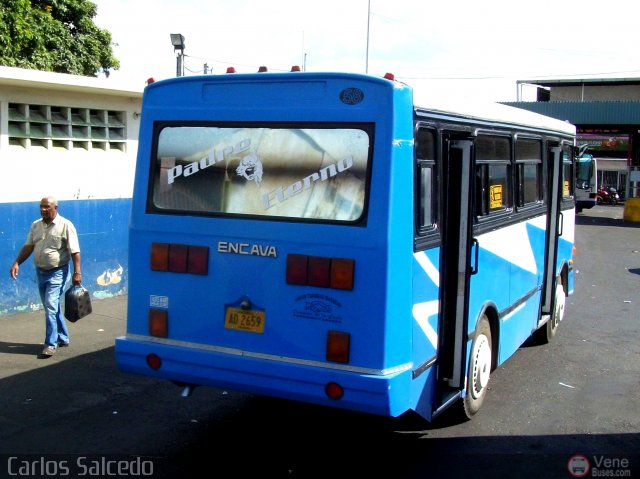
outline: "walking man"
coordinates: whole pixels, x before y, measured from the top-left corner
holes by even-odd
[[[66,323],[61,310],[61,300],[68,277],[69,271],[69,262],[73,264],[73,274],[72,281],[74,285],[82,283],[79,240],[75,227],[72,222],[58,214],[58,205],[56,199],[52,197],[43,197],[40,203],[41,219],[35,220],[31,225],[27,238],[10,270],[10,274],[13,279],[17,279],[20,265],[33,253],[40,296],[45,310],[46,330],[44,345],[41,357],[51,357],[58,347],[69,346],[69,335]]]

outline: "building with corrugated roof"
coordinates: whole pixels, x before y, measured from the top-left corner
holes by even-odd
[[[598,159],[600,183],[618,188],[629,196],[639,196],[638,185],[640,178],[640,78],[612,78],[593,78],[535,79],[518,81],[518,102],[504,102],[509,105],[532,111],[573,123],[577,128],[577,145],[588,144],[590,153]],[[536,101],[524,101],[521,99],[524,88],[534,88],[536,93]]]

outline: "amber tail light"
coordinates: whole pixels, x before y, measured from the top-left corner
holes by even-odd
[[[350,334],[345,332],[333,331],[328,331],[326,347],[326,360],[334,362],[345,363],[349,363],[350,347]]]
[[[149,335],[155,337],[159,337],[164,338],[168,337],[168,313],[166,310],[154,309],[149,309]]]

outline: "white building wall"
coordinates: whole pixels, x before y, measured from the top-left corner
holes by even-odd
[[[112,85],[110,80],[0,67],[0,263],[8,270],[25,241],[30,224],[39,217],[38,205],[42,196],[54,196],[58,200],[60,213],[74,222],[79,234],[82,258],[83,282],[95,299],[126,294],[128,279],[128,224],[137,152],[143,85],[136,89]],[[0,315],[41,308],[34,266],[31,258],[21,266],[19,279],[14,280],[7,274],[0,277]]]
[[[23,71],[25,79],[22,83],[2,75],[4,68],[0,68],[0,166],[11,178],[4,174],[0,180],[0,203],[28,201],[37,201],[44,194],[50,194],[62,199],[122,198],[131,197],[137,147],[142,91],[134,91],[104,88],[101,79],[78,77],[16,69],[8,69],[14,76]],[[38,123],[16,121],[15,107],[37,109],[41,107],[43,113],[59,112],[106,115],[111,112],[122,120],[124,127],[114,128],[113,132],[124,137],[112,142],[101,136],[110,130],[105,126],[93,126],[95,137],[91,135],[92,125],[61,125],[50,122]],[[16,130],[21,127],[34,129],[34,126],[46,132],[35,134],[44,138],[19,140],[16,136]],[[45,130],[67,128],[68,139],[54,139]],[[12,179],[21,179],[19,188],[12,187]],[[40,81],[32,81],[34,74]]]
[[[551,88],[550,97],[551,101],[619,101],[640,100],[640,85],[622,85],[614,86],[586,84],[583,86],[556,86]]]

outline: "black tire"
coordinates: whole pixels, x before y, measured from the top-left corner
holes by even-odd
[[[462,401],[462,406],[464,414],[470,420],[479,410],[483,402],[487,392],[490,375],[493,367],[493,352],[491,330],[489,320],[485,314],[480,319],[477,326],[471,348],[471,356],[469,359],[469,364],[467,376],[467,387],[466,394]]]
[[[566,295],[560,278],[557,279],[555,295],[553,308],[551,316],[545,325],[539,329],[534,334],[534,342],[537,344],[546,344],[550,342],[556,334],[559,324],[563,320],[566,299]]]

